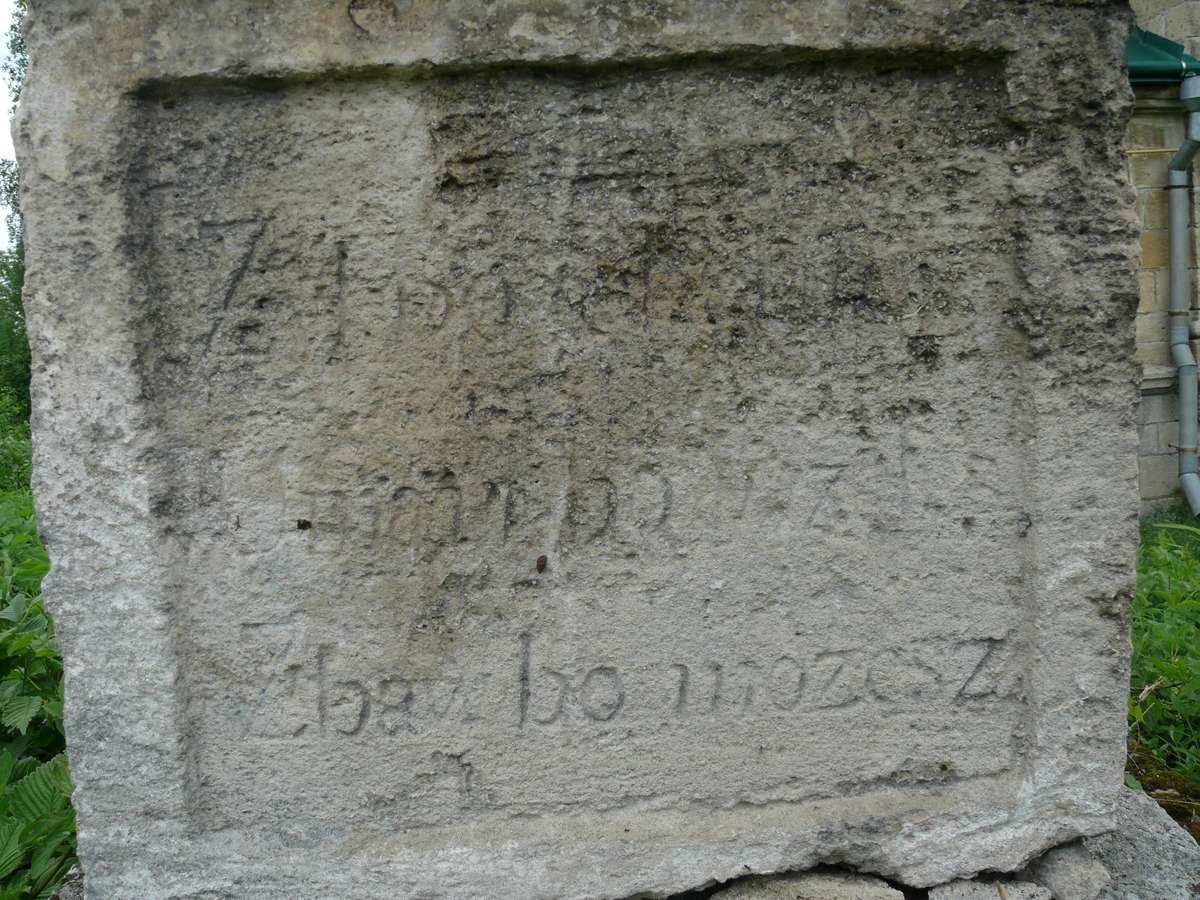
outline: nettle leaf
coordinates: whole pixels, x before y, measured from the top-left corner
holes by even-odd
[[[63,731],[63,725],[64,705],[62,699],[53,699],[44,703],[43,709],[46,716],[60,733]]]
[[[28,892],[22,896],[27,900],[46,900],[50,897],[76,862],[74,836],[74,823],[72,819],[67,830],[57,833],[46,838],[47,843],[38,847],[33,856],[28,870],[20,873],[28,884]]]
[[[49,628],[49,622],[47,618],[39,612],[38,614],[31,616],[25,621],[21,623],[20,628],[23,632],[30,633],[39,637],[43,636]]]
[[[0,822],[0,878],[8,876],[24,862],[25,854],[21,842],[22,823],[11,819]]]
[[[12,636],[8,641],[8,652],[11,654],[17,654],[22,652],[32,645],[35,640],[35,635],[26,633]]]
[[[66,757],[60,754],[42,765],[10,787],[11,808],[14,814],[27,823],[34,822],[48,815],[70,798],[71,786]]]
[[[30,877],[36,883],[42,883],[60,867],[65,858],[72,855],[72,830],[60,830],[54,833],[42,836],[39,840],[30,862]]]
[[[0,754],[0,788],[7,786],[11,774],[13,770],[15,759],[8,749],[4,749]]]
[[[17,594],[3,610],[0,610],[0,619],[10,621],[15,623],[20,621],[24,614],[26,606],[27,599],[24,594]]]
[[[13,772],[10,776],[10,784],[20,780],[42,765],[41,761],[33,757],[26,757],[18,756],[14,768]]]
[[[75,835],[75,810],[64,798],[57,812],[29,825],[23,835],[26,846],[48,846],[52,847],[65,846],[74,847]]]
[[[15,575],[33,586],[39,583],[44,576],[49,572],[49,561],[43,557],[35,557],[24,561],[14,568]]]
[[[0,724],[18,730],[21,734],[25,734],[31,720],[42,709],[42,701],[39,697],[28,695],[22,695],[6,700],[0,708]]]

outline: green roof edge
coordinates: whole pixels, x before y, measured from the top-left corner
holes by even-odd
[[[1126,43],[1126,59],[1130,82],[1134,84],[1177,84],[1185,78],[1200,74],[1200,60],[1186,52],[1183,45],[1157,34],[1135,26]]]

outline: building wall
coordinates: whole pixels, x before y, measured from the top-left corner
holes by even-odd
[[[1139,25],[1146,29],[1165,36],[1184,44],[1189,53],[1200,56],[1200,0],[1130,0]]]
[[[1144,508],[1150,509],[1168,502],[1178,494],[1177,465],[1178,422],[1175,371],[1169,354],[1167,309],[1169,300],[1167,205],[1166,181],[1168,160],[1184,139],[1186,112],[1178,101],[1176,87],[1140,87],[1135,89],[1137,103],[1126,132],[1127,171],[1137,194],[1137,210],[1142,229],[1142,255],[1139,272],[1140,299],[1136,321],[1136,359],[1142,366],[1141,401],[1139,415],[1139,485]],[[1134,0],[1131,4],[1141,27],[1183,43],[1189,52],[1200,56],[1200,0]],[[1193,297],[1196,297],[1196,242],[1193,238]]]
[[[1166,172],[1169,159],[1184,138],[1185,112],[1176,100],[1176,88],[1137,89],[1137,106],[1126,133],[1127,172],[1137,192],[1137,210],[1142,229],[1142,254],[1139,273],[1140,299],[1136,321],[1136,358],[1142,366],[1142,399],[1139,416],[1139,477],[1141,498],[1152,507],[1176,495],[1178,419],[1175,400],[1175,373],[1169,353],[1167,312],[1169,299]]]

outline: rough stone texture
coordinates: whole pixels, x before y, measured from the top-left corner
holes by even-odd
[[[1141,791],[1123,790],[1119,799],[1116,831],[1084,840],[1086,847],[1099,858],[1111,875],[1110,885],[1100,895],[1105,900],[1194,900],[1200,896],[1200,845],[1156,803]]]
[[[891,887],[880,879],[869,876],[844,873],[804,873],[792,875],[772,876],[745,879],[730,887],[713,894],[711,900],[904,900],[903,893]]]
[[[742,875],[841,863],[920,886],[1021,864],[1050,846],[1109,828],[1123,755],[1128,597],[1136,503],[1133,345],[1135,224],[1120,142],[1130,101],[1121,63],[1128,11],[1115,2],[916,0],[912,2],[498,2],[35,0],[27,34],[33,61],[19,116],[35,374],[36,492],[54,569],[44,588],[64,645],[81,854],[94,898],[652,897]]]
[[[1050,890],[1056,900],[1095,900],[1111,882],[1111,877],[1104,865],[1092,852],[1080,843],[1073,843],[1049,851],[1031,864],[1021,875],[1023,879],[1034,882]]]
[[[84,876],[81,870],[76,866],[70,870],[48,900],[84,900],[85,896]]]
[[[1039,885],[1027,882],[971,881],[957,881],[952,883],[935,887],[929,891],[929,900],[1057,900],[1048,889]]]

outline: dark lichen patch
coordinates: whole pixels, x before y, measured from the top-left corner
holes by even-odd
[[[941,365],[941,337],[934,335],[918,335],[908,338],[907,345],[908,352],[914,361],[929,371],[933,371]]]
[[[1200,786],[1164,765],[1152,752],[1141,743],[1131,742],[1126,768],[1127,772],[1134,777],[1148,795],[1155,801],[1200,843]]]

